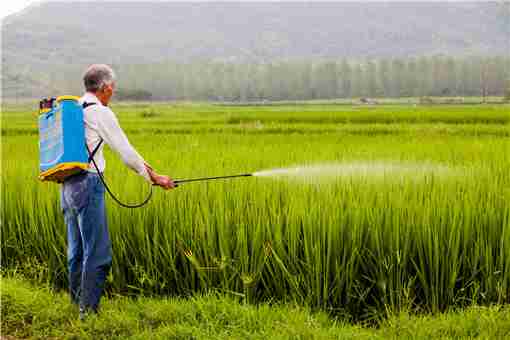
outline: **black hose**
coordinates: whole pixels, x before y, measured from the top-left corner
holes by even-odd
[[[130,208],[132,209],[141,207],[147,204],[151,198],[153,193],[153,185],[151,185],[150,193],[149,194],[144,201],[138,204],[127,204],[120,201],[112,192],[108,186],[105,181],[102,173],[100,172],[98,167],[93,157],[91,157],[91,160],[105,188],[113,200],[121,206],[126,208]],[[87,150],[90,155],[90,151],[87,146]]]
[[[147,204],[151,198],[153,193],[153,188],[154,184],[151,185],[151,189],[149,194],[144,201],[138,204],[127,204],[120,201],[112,192],[108,186],[94,159],[92,156],[90,158],[105,188],[113,200],[121,206],[127,208],[138,208],[143,206]],[[251,174],[241,174],[237,175],[221,176],[200,178],[178,180],[172,181],[177,185],[177,184],[193,182],[199,181],[203,181],[233,178],[254,176]],[[94,154],[90,152],[87,145],[87,151],[89,152],[89,156]]]

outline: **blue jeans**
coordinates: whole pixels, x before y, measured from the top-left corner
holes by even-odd
[[[85,173],[71,177],[64,182],[61,188],[61,204],[67,229],[68,251],[69,288],[72,302],[80,305],[80,312],[92,311],[97,312],[106,279],[112,263],[111,246],[105,211],[104,188],[98,174],[86,172]]]

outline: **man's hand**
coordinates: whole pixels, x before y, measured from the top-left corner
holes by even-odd
[[[145,165],[148,173],[150,177],[150,178],[155,185],[161,186],[164,190],[172,189],[176,187],[176,185],[173,181],[169,176],[160,175],[155,172],[150,165],[146,164]]]

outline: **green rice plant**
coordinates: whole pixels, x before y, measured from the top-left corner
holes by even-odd
[[[362,164],[357,171],[327,176],[317,173],[312,178],[262,177],[183,185],[170,192],[156,191],[150,204],[142,209],[125,210],[107,199],[107,211],[114,256],[108,290],[115,293],[152,295],[161,294],[186,296],[213,291],[243,298],[245,302],[274,301],[292,301],[355,318],[377,318],[386,313],[407,309],[436,311],[473,304],[510,303],[510,142],[505,107],[453,106],[422,108],[397,106],[379,107],[373,111],[367,108],[326,106],[248,107],[173,106],[154,105],[161,115],[148,121],[141,118],[137,107],[117,106],[121,122],[126,128],[132,143],[153,167],[176,178],[229,174],[303,165]],[[30,131],[33,117],[27,112],[10,113],[2,129],[2,259],[4,268],[18,268],[33,277],[44,277],[58,288],[66,286],[66,234],[59,201],[59,185],[38,182],[37,135],[18,131]],[[114,155],[107,153],[107,179],[113,191],[130,203],[145,198],[149,188],[143,180],[127,170]],[[279,124],[272,133],[253,133],[243,127],[231,127],[242,121],[261,121],[265,129],[272,124]],[[165,125],[182,127],[153,134],[154,129]],[[46,268],[39,276],[30,268]]]

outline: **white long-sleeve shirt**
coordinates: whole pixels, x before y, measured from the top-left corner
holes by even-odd
[[[125,164],[148,181],[152,182],[144,164],[144,160],[131,145],[120,126],[116,116],[111,109],[103,105],[93,93],[87,92],[79,100],[80,106],[84,103],[96,103],[84,109],[85,136],[88,149],[92,152],[96,147],[102,138],[104,141],[94,155],[94,159],[100,171],[103,172],[106,164],[103,153],[104,144],[106,143],[111,149],[117,153]],[[91,166],[88,171],[93,172],[97,172],[91,161]]]

